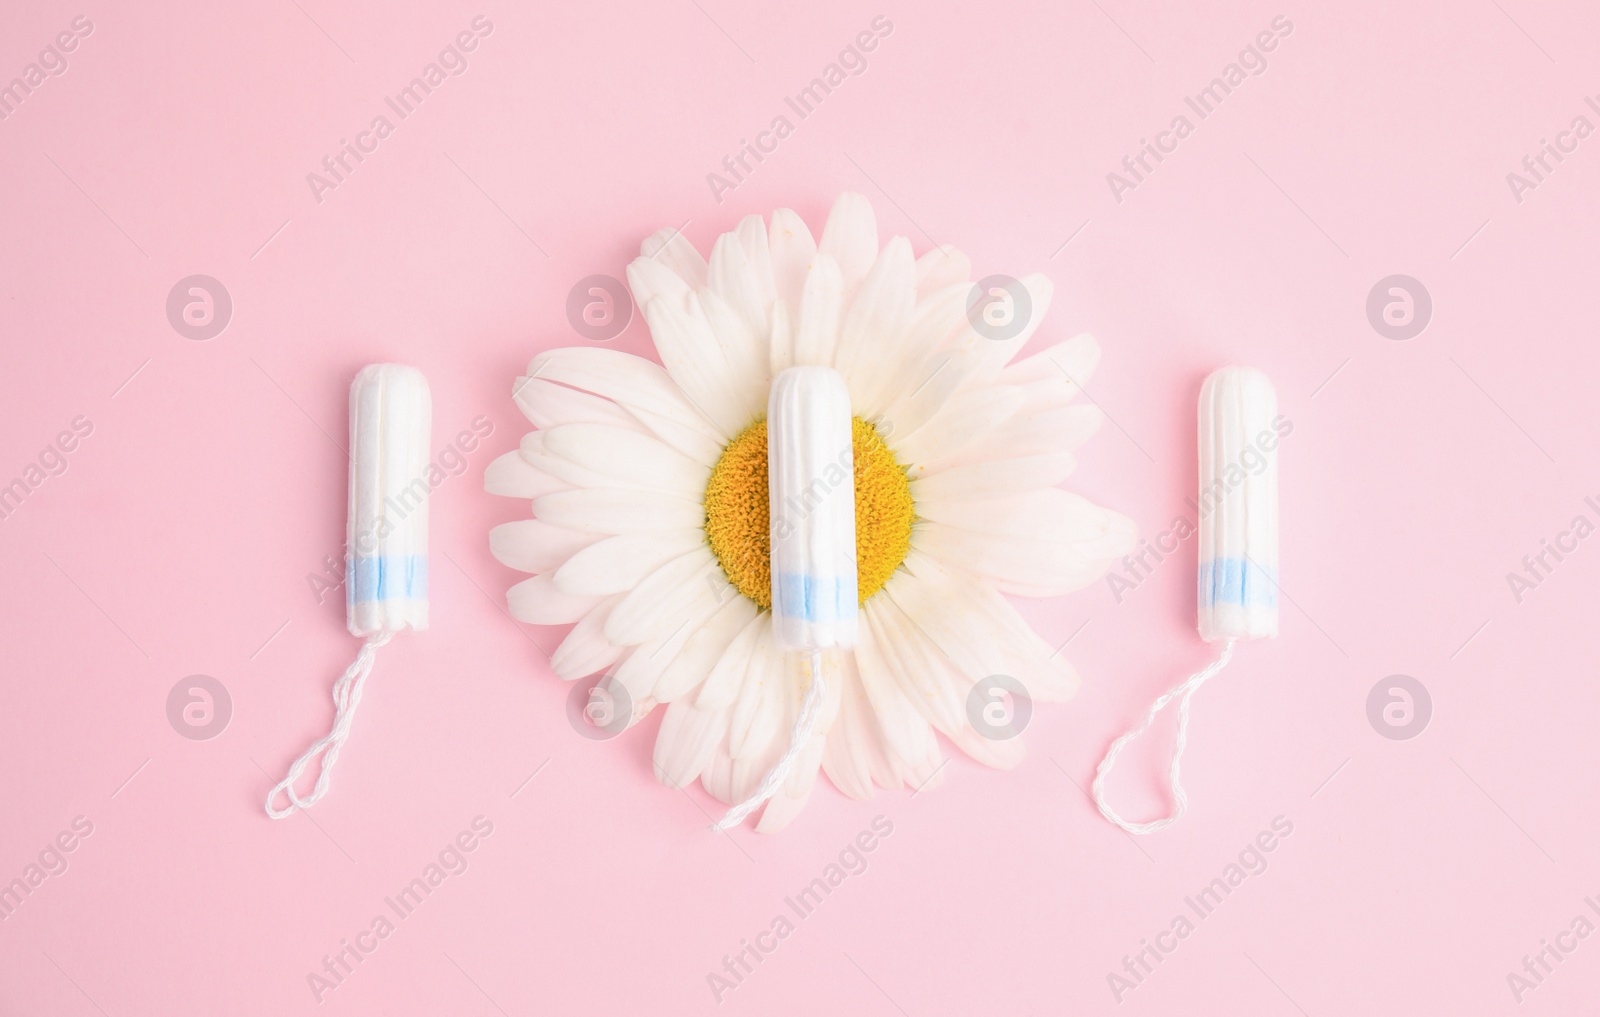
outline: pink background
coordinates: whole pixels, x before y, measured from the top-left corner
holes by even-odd
[[[0,128],[0,483],[20,475],[81,414],[94,430],[1,526],[0,883],[16,878],[79,815],[94,831],[0,927],[0,1013],[15,1014],[573,1013],[1131,1014],[1572,1013],[1600,987],[1600,937],[1584,941],[1518,1006],[1506,977],[1600,896],[1596,833],[1600,540],[1585,541],[1518,605],[1505,578],[1600,496],[1593,320],[1600,140],[1587,140],[1519,204],[1505,176],[1588,107],[1600,14],[1582,3],[1219,4],[1202,16],[1121,0],[1011,5],[812,3],[768,11],[721,0],[547,6],[277,1],[262,4],[20,5],[0,13],[0,84],[85,13],[94,31]],[[856,803],[823,785],[797,824],[778,837],[705,832],[709,799],[656,785],[648,761],[657,718],[611,743],[579,738],[544,657],[560,633],[515,625],[499,606],[516,575],[489,557],[485,532],[522,508],[481,491],[482,468],[524,431],[509,384],[535,351],[580,342],[563,309],[578,278],[619,275],[647,232],[680,224],[701,249],[743,215],[790,204],[817,229],[841,189],[871,198],[883,233],[959,245],[981,273],[1047,271],[1059,291],[1038,343],[1094,331],[1106,353],[1090,391],[1114,420],[1088,445],[1072,487],[1162,532],[1193,490],[1193,401],[1204,373],[1230,361],[1266,369],[1295,428],[1282,453],[1284,611],[1278,640],[1247,645],[1198,700],[1185,777],[1195,805],[1179,826],[1136,842],[1102,820],[1084,795],[1098,757],[1155,694],[1208,657],[1193,631],[1192,542],[1119,603],[1104,583],[1028,610],[1086,676],[1077,701],[1034,713],[1025,765],[1005,775],[954,757],[941,790]],[[328,801],[282,824],[262,816],[263,794],[329,718],[328,686],[354,652],[337,593],[318,604],[308,580],[343,540],[345,389],[356,368],[377,359],[416,364],[432,381],[437,449],[483,414],[495,431],[433,496],[433,628],[384,650]],[[305,178],[481,13],[495,28],[452,77],[319,205]],[[881,13],[894,29],[852,76],[720,205],[704,179]],[[1104,178],[1281,14],[1294,28],[1254,75],[1119,204]],[[494,833],[318,1007],[306,979],[481,814]],[[894,833],[719,1006],[706,980],[880,814]],[[1294,832],[1119,1005],[1107,978],[1280,815]],[[193,272],[222,279],[235,301],[230,326],[208,342],[178,336],[163,311],[169,289]],[[218,678],[233,701],[230,726],[207,742],[179,737],[165,714],[169,689],[194,673]],[[1410,341],[1381,338],[1364,312],[1368,289],[1395,272],[1427,285],[1434,319]],[[1431,692],[1433,721],[1415,740],[1382,738],[1366,716],[1369,690],[1400,672]],[[1127,756],[1115,788],[1126,813],[1158,810],[1165,729]],[[638,316],[613,346],[650,350]]]

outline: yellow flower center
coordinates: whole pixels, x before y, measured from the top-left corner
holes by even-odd
[[[705,492],[706,534],[711,548],[734,588],[765,610],[771,607],[767,423],[762,419],[750,425],[727,445],[714,467]],[[855,416],[852,422],[858,591],[862,603],[881,589],[907,556],[915,513],[906,469],[900,465],[873,425]]]

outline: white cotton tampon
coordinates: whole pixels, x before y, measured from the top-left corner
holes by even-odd
[[[780,649],[806,652],[855,646],[858,603],[851,409],[848,390],[839,372],[827,367],[805,366],[786,369],[772,383],[768,407],[768,449],[773,632]]]
[[[431,403],[428,385],[420,371],[402,364],[373,364],[360,370],[350,389],[350,460],[347,536],[347,622],[350,633],[363,638],[376,633],[426,629],[428,621],[428,479]]]
[[[767,418],[772,626],[774,639],[783,656],[785,681],[791,675],[808,684],[786,749],[753,794],[733,808],[712,828],[726,831],[778,792],[813,733],[830,677],[839,667],[838,652],[856,645],[859,604],[856,546],[852,414],[848,389],[838,371],[817,365],[784,369],[771,384]]]
[[[432,399],[424,376],[417,369],[397,364],[373,364],[362,369],[351,384],[346,590],[347,628],[365,641],[355,660],[332,686],[335,712],[332,729],[292,764],[286,777],[267,796],[266,813],[279,820],[319,801],[327,792],[333,767],[350,729],[377,651],[398,631],[426,629],[428,621],[428,473]],[[320,755],[323,759],[312,791],[303,797],[294,788],[307,766]],[[280,810],[274,803],[281,793],[289,802]]]
[[[1206,641],[1271,637],[1277,634],[1278,501],[1277,482],[1278,439],[1276,394],[1270,381],[1261,371],[1244,367],[1227,367],[1214,372],[1203,383],[1198,404],[1199,504],[1198,630]]]
[[[1277,636],[1278,619],[1278,445],[1282,434],[1275,392],[1267,375],[1251,367],[1225,367],[1214,372],[1203,382],[1198,404],[1197,429],[1199,463],[1197,628],[1203,640],[1224,642],[1217,660],[1156,699],[1138,726],[1115,740],[1097,769],[1091,792],[1103,816],[1123,829],[1136,835],[1157,832],[1178,819],[1187,808],[1187,797],[1180,780],[1180,761],[1186,745],[1190,702],[1196,691],[1229,663],[1237,641]],[[1104,784],[1123,746],[1144,732],[1172,699],[1178,699],[1178,725],[1168,774],[1173,796],[1173,814],[1148,822],[1131,822],[1121,817],[1107,802]]]

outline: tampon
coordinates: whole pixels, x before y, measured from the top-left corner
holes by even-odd
[[[768,450],[773,634],[780,650],[806,653],[855,646],[858,602],[851,408],[847,388],[838,372],[829,367],[803,366],[785,369],[771,385],[768,412]]]
[[[1201,388],[1198,417],[1199,471],[1199,513],[1198,630],[1206,641],[1275,637],[1278,621],[1277,589],[1278,539],[1276,395],[1271,383],[1261,371],[1243,367],[1227,367],[1210,374]]]
[[[1191,698],[1204,683],[1229,663],[1236,641],[1277,635],[1278,504],[1277,483],[1279,420],[1274,386],[1261,371],[1244,367],[1226,367],[1213,372],[1202,385],[1198,406],[1197,430],[1199,459],[1197,624],[1202,640],[1224,642],[1216,661],[1157,698],[1138,726],[1115,740],[1097,769],[1091,792],[1103,816],[1130,833],[1153,833],[1175,822],[1187,808],[1187,796],[1180,782],[1180,761],[1185,748]],[[1107,803],[1104,784],[1121,749],[1149,727],[1161,710],[1176,697],[1179,701],[1177,730],[1169,771],[1174,806],[1172,815],[1142,824],[1125,820]]]
[[[730,829],[778,791],[810,739],[825,695],[826,670],[837,667],[837,651],[848,650],[856,644],[859,609],[851,407],[848,389],[838,371],[817,365],[784,369],[771,384],[767,417],[771,595],[773,635],[784,658],[784,674],[808,683],[788,747],[751,796],[730,810],[714,829]]]
[[[279,820],[320,800],[326,794],[334,764],[348,734],[378,647],[388,642],[395,632],[427,628],[428,470],[432,399],[424,376],[414,368],[393,364],[375,364],[361,369],[350,387],[346,590],[347,628],[364,642],[354,662],[333,685],[335,715],[331,731],[292,764],[285,779],[269,792],[265,812]],[[294,786],[308,765],[323,754],[318,777],[310,794],[300,797]],[[281,792],[290,803],[280,810],[273,804]]]
[[[378,633],[426,629],[428,620],[428,478],[431,402],[427,382],[418,369],[396,364],[373,364],[360,370],[350,389],[350,462],[347,534],[347,622],[350,633],[362,638]]]

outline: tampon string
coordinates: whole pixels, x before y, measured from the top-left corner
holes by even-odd
[[[395,364],[373,364],[362,369],[351,384],[349,404],[350,424],[346,588],[347,628],[364,642],[356,658],[333,686],[335,713],[331,730],[290,766],[287,777],[270,791],[265,807],[269,817],[280,820],[319,801],[327,793],[333,767],[348,736],[378,649],[400,631],[427,628],[428,471],[432,402],[425,377],[414,368]],[[322,757],[317,781],[309,795],[299,797],[294,785],[317,756]],[[281,809],[274,805],[281,793],[289,803]]]
[[[1213,372],[1202,385],[1197,412],[1197,442],[1199,463],[1197,605],[1197,628],[1203,640],[1225,642],[1219,658],[1158,698],[1137,727],[1116,739],[1099,765],[1093,783],[1093,799],[1104,817],[1131,834],[1149,834],[1167,827],[1185,813],[1189,802],[1180,780],[1180,762],[1187,743],[1190,703],[1199,688],[1228,664],[1237,640],[1276,636],[1278,624],[1278,442],[1283,435],[1274,388],[1265,374],[1252,368],[1229,367]],[[1169,816],[1143,823],[1127,821],[1107,802],[1105,783],[1122,749],[1150,727],[1161,710],[1174,698],[1179,699],[1177,730],[1168,772],[1174,808]]]

